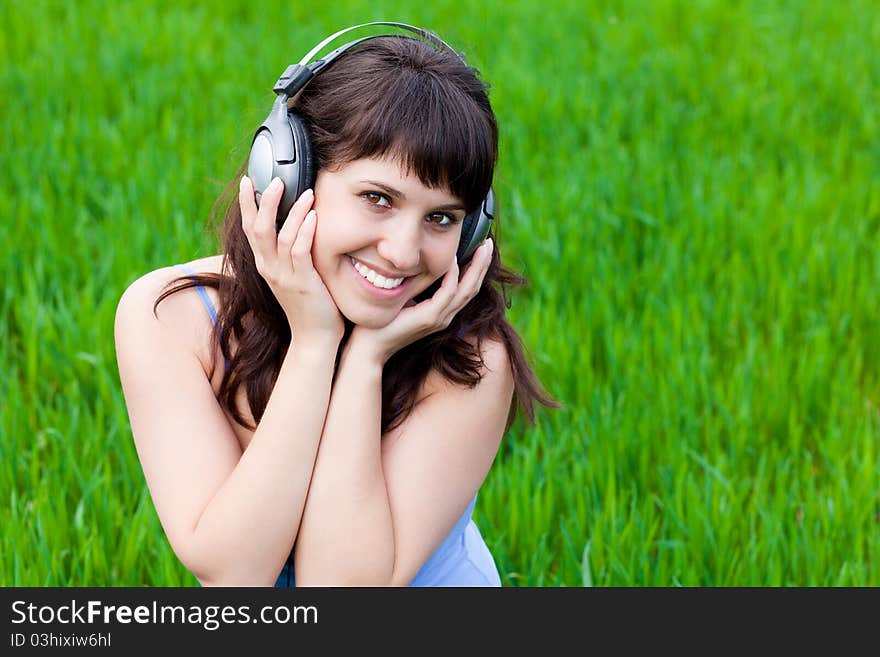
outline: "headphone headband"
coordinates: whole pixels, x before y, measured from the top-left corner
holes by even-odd
[[[460,58],[459,54],[448,44],[433,32],[404,23],[383,21],[376,21],[356,25],[340,30],[324,39],[300,60],[299,65],[307,65],[315,55],[326,45],[345,33],[365,27],[376,25],[385,25],[398,27],[418,34],[422,39],[430,42],[439,48],[447,50]],[[325,65],[340,55],[341,51],[364,40],[389,35],[385,34],[360,39],[336,49],[323,59]]]
[[[414,33],[420,36],[422,40],[430,43],[440,50],[446,50],[464,63],[464,60],[460,54],[433,32],[404,23],[383,21],[375,21],[356,25],[340,30],[324,39],[308,52],[298,63],[288,66],[273,87],[273,91],[285,100],[300,91],[310,79],[352,47],[364,41],[380,37],[391,36],[398,36],[391,34],[384,34],[367,36],[345,44],[336,49],[321,59],[311,61],[313,56],[328,44],[343,34],[360,28],[378,25],[394,26]]]

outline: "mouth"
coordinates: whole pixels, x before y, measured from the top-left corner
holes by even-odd
[[[402,279],[387,279],[376,274],[357,261],[352,256],[347,257],[351,270],[360,283],[361,287],[372,295],[384,299],[396,299],[407,291],[414,277],[406,277]]]

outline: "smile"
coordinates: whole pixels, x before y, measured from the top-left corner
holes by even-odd
[[[393,289],[401,285],[404,281],[405,277],[390,279],[379,274],[351,257],[351,262],[359,274],[373,285],[379,288],[388,290]]]

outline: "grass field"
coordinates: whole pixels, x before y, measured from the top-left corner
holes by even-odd
[[[880,255],[880,57],[880,10],[874,2],[577,1],[312,3],[28,1],[0,2],[0,244],[0,400],[0,584],[26,586],[197,586],[173,554],[159,525],[136,457],[115,362],[112,324],[118,298],[129,283],[151,269],[219,252],[207,220],[211,204],[245,156],[252,132],[271,106],[271,85],[282,70],[332,30],[381,17],[431,27],[465,53],[489,81],[501,129],[498,246],[504,260],[532,283],[514,294],[510,313],[548,390],[567,406],[559,411],[540,410],[535,428],[518,421],[509,433],[478,498],[475,516],[507,586],[880,585]]]

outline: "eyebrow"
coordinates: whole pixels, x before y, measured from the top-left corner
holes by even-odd
[[[380,189],[393,198],[406,201],[406,195],[402,192],[381,182],[372,180],[362,180],[359,182],[374,186]],[[466,211],[466,209],[461,203],[450,203],[452,204],[439,205],[434,207],[434,210],[451,211],[459,210]]]

